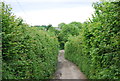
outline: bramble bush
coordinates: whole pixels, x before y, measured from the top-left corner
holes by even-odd
[[[16,18],[14,14],[11,11],[11,7],[2,2],[2,14],[0,14],[1,17],[2,15],[2,78],[5,79],[47,79],[51,78],[55,71],[57,62],[58,46],[58,41],[54,34],[51,34],[45,31],[41,30],[39,30],[35,27],[29,27],[29,25],[25,24],[22,19],[18,18]]]
[[[120,1],[118,2],[108,2],[94,3],[93,6],[95,9],[95,13],[92,18],[88,21],[84,22],[81,29],[80,35],[75,37],[70,37],[68,42],[66,43],[65,48],[65,57],[69,60],[73,62],[77,65],[78,65],[82,72],[86,74],[89,79],[120,79],[120,64],[119,66],[120,60]]]

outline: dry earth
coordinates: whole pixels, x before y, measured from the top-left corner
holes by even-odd
[[[87,79],[83,73],[79,70],[77,66],[64,58],[64,50],[60,50],[58,57],[58,65],[57,70],[55,74],[55,79]]]

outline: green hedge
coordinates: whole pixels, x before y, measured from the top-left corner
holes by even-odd
[[[64,49],[64,46],[66,42],[67,42],[69,37],[71,36],[75,36],[79,35],[79,30],[81,27],[81,23],[79,22],[72,22],[68,24],[62,23],[58,25],[60,29],[60,31],[58,35],[58,40],[60,44],[60,49]]]
[[[69,40],[66,44],[65,47],[65,57],[69,60],[73,62],[77,65],[78,65],[82,72],[86,74],[89,79],[120,79],[120,65],[119,67],[120,59],[120,21],[119,12],[120,6],[120,2],[105,2],[103,3],[96,3],[93,5],[95,9],[95,14],[94,14],[92,19],[88,22],[86,22],[84,23],[79,36],[69,38]]]
[[[55,71],[57,62],[58,46],[58,41],[56,37],[54,35],[42,30],[38,30],[37,28],[33,27],[29,27],[27,24],[23,23],[23,20],[19,18],[17,18],[12,14],[11,9],[9,6],[2,2],[2,14],[0,14],[2,17],[2,55],[2,62],[3,60],[2,69],[2,78],[5,79],[46,79],[51,78]]]

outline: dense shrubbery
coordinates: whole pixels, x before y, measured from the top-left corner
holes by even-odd
[[[68,38],[72,36],[76,36],[79,35],[79,30],[81,27],[81,23],[79,22],[73,22],[69,24],[67,24],[63,23],[59,24],[60,31],[58,35],[58,39],[60,44],[60,49],[64,49],[64,45],[68,40]]]
[[[96,3],[93,5],[95,9],[95,14],[94,14],[92,19],[88,22],[83,23],[83,27],[81,29],[80,35],[76,37],[72,37],[68,39],[70,40],[66,43],[65,50],[65,57],[73,62],[78,65],[85,74],[91,79],[120,79],[120,65],[119,67],[120,59],[119,61],[120,57],[120,2],[106,2],[102,3]]]
[[[2,53],[2,58],[3,63],[2,68],[2,78],[5,79],[46,79],[51,77],[55,71],[57,61],[58,47],[58,42],[54,34],[51,34],[47,32],[42,30],[38,30],[38,28],[33,27],[29,27],[27,24],[23,23],[23,20],[19,18],[17,18],[12,14],[11,9],[9,6],[2,3],[2,14],[0,14],[1,17],[2,15],[2,48],[3,46]]]

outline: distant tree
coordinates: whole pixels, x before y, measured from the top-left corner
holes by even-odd
[[[46,30],[47,30],[53,26],[50,24],[47,26],[46,25]]]
[[[50,27],[48,30],[48,32],[53,32],[56,36],[57,37],[59,36],[57,35],[61,32],[59,30],[54,27]]]
[[[62,23],[58,25],[61,30],[60,31],[59,36],[58,34],[58,39],[60,43],[61,49],[64,49],[64,44],[67,42],[69,37],[74,36],[80,35],[79,34],[81,26],[81,23],[79,22],[73,22],[69,24]]]
[[[46,25],[41,25],[42,27],[46,27]]]
[[[58,23],[58,28],[62,29],[62,27],[66,24],[64,23],[60,23],[59,25]]]

